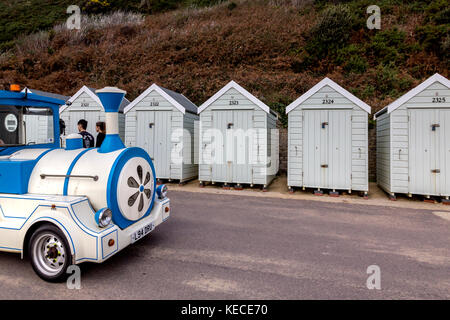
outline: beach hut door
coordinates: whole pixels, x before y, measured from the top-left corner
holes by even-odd
[[[409,131],[410,135],[409,146],[409,166],[410,170],[409,177],[409,192],[413,194],[434,195],[438,192],[437,181],[441,174],[439,164],[437,144],[440,138],[441,128],[439,125],[439,111],[426,109],[415,109],[409,111]],[[393,150],[393,160],[398,162],[402,161],[401,152],[399,148]]]

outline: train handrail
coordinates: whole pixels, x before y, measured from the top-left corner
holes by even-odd
[[[66,175],[48,174],[42,174],[40,175],[41,179],[44,179],[48,177],[63,178],[87,178],[95,180],[93,181],[98,181],[99,179],[100,178],[96,175],[97,176],[85,175]]]

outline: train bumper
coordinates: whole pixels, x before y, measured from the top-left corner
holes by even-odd
[[[169,218],[171,213],[170,200],[167,198],[162,200],[156,199],[151,214],[147,217],[122,230],[116,226],[105,231],[97,236],[97,244],[98,252],[97,259],[89,260],[92,262],[101,263],[112,257],[123,249],[145,237],[155,230],[158,226]]]

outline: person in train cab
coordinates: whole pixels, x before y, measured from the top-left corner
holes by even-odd
[[[66,127],[65,123],[63,119],[59,119],[60,135],[64,135],[65,137],[66,131],[65,133]]]
[[[106,135],[106,126],[105,122],[97,122],[96,125],[96,132],[98,133],[96,141],[96,148],[100,148]]]
[[[88,123],[86,120],[82,119],[80,121],[79,119],[78,126],[79,134],[82,135],[83,139],[83,144],[84,148],[93,148],[95,143],[94,137],[88,132],[86,131]]]

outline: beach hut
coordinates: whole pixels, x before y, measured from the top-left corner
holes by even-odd
[[[235,188],[240,189],[243,184],[254,185],[262,185],[264,191],[278,173],[279,165],[279,148],[278,131],[276,130],[277,114],[266,105],[234,81],[231,81],[201,106],[198,111],[200,115],[199,152],[199,179],[202,186],[205,182],[218,183],[224,183],[224,188],[229,188],[231,184],[235,184]]]
[[[450,189],[450,81],[439,74],[435,74],[419,85],[383,109],[376,113],[377,125],[377,182],[380,187],[390,194],[391,199],[395,200],[397,193],[412,195],[422,195],[431,200],[431,196],[437,196],[442,197],[445,203],[449,203]]]
[[[177,180],[181,183],[196,178],[198,174],[198,165],[196,160],[198,152],[196,141],[195,125],[198,121],[197,106],[183,95],[154,84],[153,84],[131,103],[124,110],[126,120],[125,141],[126,146],[137,146],[146,150],[154,161],[157,179]]]
[[[68,100],[65,105],[60,107],[60,118],[65,122],[66,128],[66,135],[74,133],[78,133],[78,121],[82,119],[86,120],[88,122],[87,131],[96,137],[96,123],[100,121],[105,122],[106,118],[105,111],[99,98],[95,92],[96,89],[84,86]],[[123,142],[125,136],[125,122],[124,109],[130,102],[125,98],[124,98],[119,110],[119,135]]]
[[[368,190],[368,116],[371,112],[371,108],[365,103],[330,79],[325,78],[287,107],[286,112],[288,116],[288,187],[292,193],[294,187],[315,188],[315,194],[322,195],[324,189],[328,190],[331,196],[339,196],[339,190],[351,191],[362,191],[366,197]]]

